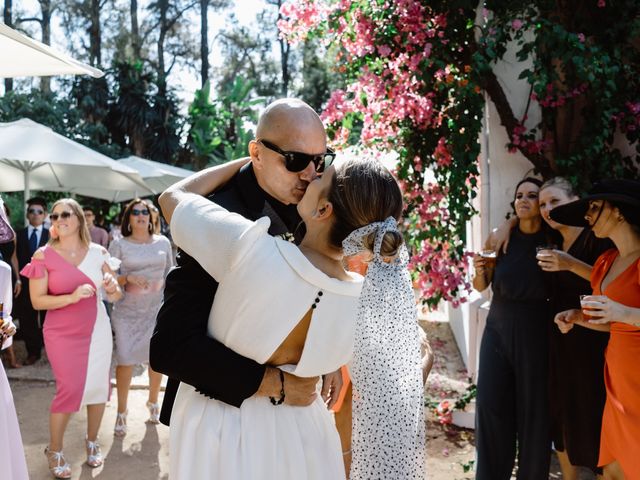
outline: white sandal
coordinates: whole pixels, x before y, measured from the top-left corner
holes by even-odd
[[[46,457],[49,470],[53,476],[57,479],[67,479],[71,478],[71,466],[65,461],[64,455],[62,451],[53,451],[47,446],[44,451]],[[51,466],[51,460],[56,460],[56,466]]]
[[[160,422],[160,407],[159,403],[155,403],[147,402],[146,405],[149,411],[150,415],[149,419],[146,421],[149,423],[155,424],[159,424]]]
[[[87,455],[87,459],[86,463],[92,468],[96,468],[101,466],[104,461],[101,453],[100,446],[97,441],[89,441],[88,438],[85,438],[86,443]]]
[[[127,418],[128,410],[123,413],[117,413],[116,420],[114,428],[114,435],[117,437],[122,437],[126,435],[127,431]]]

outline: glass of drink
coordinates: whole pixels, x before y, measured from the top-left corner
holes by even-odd
[[[497,257],[497,253],[495,250],[491,249],[485,249],[480,252],[480,256],[486,260],[486,266],[489,267],[493,267],[495,264]]]
[[[536,246],[536,257],[547,257],[551,256],[550,250],[551,251],[557,249],[556,245],[549,244],[551,245],[544,245]],[[546,252],[548,253],[543,253]]]
[[[594,313],[599,310],[594,304],[599,302],[592,300],[587,300],[587,297],[589,297],[592,295],[580,295],[580,301],[581,307],[583,314],[584,319],[587,320],[599,318],[599,317],[591,315],[590,312]]]

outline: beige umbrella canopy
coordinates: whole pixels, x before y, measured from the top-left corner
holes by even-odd
[[[22,119],[14,122],[0,123],[0,192],[24,191],[27,199],[31,190],[42,190],[65,191],[112,201],[116,198],[119,191],[132,191],[141,196],[151,195],[155,192],[148,188],[137,171],[83,145],[73,141],[55,132],[49,128],[27,119]]]
[[[144,180],[147,186],[157,193],[160,193],[173,184],[195,173],[190,170],[151,160],[145,159],[135,156],[130,156],[119,160],[119,163],[123,164],[136,170]]]
[[[0,78],[28,76],[42,76],[76,74],[87,74],[97,78],[101,77],[105,74],[97,69],[75,60],[69,56],[55,50],[49,46],[34,40],[12,29],[0,22]]]
[[[180,180],[194,173],[193,171],[154,161],[145,159],[135,156],[131,156],[117,161],[123,168],[131,168],[139,174],[146,186],[152,194],[159,194],[168,187]],[[128,201],[138,197],[150,195],[150,193],[144,193],[137,187],[130,190],[119,190],[92,188],[82,188],[74,189],[74,192],[86,196],[97,196],[100,198],[106,198],[113,202],[119,202]]]

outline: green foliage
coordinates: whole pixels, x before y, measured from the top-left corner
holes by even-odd
[[[144,156],[146,143],[145,139],[149,119],[151,115],[152,105],[151,90],[153,83],[153,76],[150,72],[145,70],[142,62],[131,63],[127,62],[118,62],[112,70],[115,86],[107,120],[114,142],[127,149],[139,156]]]
[[[220,99],[212,101],[210,95],[210,85],[208,81],[201,90],[196,91],[193,101],[189,108],[189,123],[191,127],[189,134],[189,144],[194,156],[194,162],[196,169],[201,169],[210,164],[215,164],[248,155],[248,143],[253,137],[251,126],[257,122],[257,114],[254,108],[264,103],[264,99],[260,98],[250,99],[253,83],[238,77]]]
[[[516,55],[519,62],[530,62],[531,67],[515,66],[521,70],[520,77],[531,85],[531,99],[537,101],[542,108],[542,122],[528,129],[520,128],[509,146],[519,149],[533,161],[535,167],[545,175],[562,175],[567,177],[583,192],[593,181],[606,177],[637,177],[639,173],[634,152],[630,154],[624,143],[634,144],[640,136],[640,105],[639,90],[640,50],[637,45],[640,29],[640,4],[634,0],[600,2],[591,0],[583,2],[517,1],[487,1],[487,6],[492,12],[483,28],[478,50],[474,57],[478,70],[487,72],[496,61],[502,58],[509,42],[515,42],[518,48]],[[526,117],[518,120],[522,124],[526,121]]]

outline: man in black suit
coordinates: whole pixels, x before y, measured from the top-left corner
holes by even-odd
[[[29,288],[29,279],[21,275],[17,281],[22,287],[16,299],[14,310],[14,316],[20,320],[20,327],[17,337],[25,341],[28,356],[24,364],[31,365],[40,359],[43,345],[42,325],[44,321],[45,313],[34,309],[31,303]],[[47,209],[45,200],[39,196],[27,200],[27,216],[28,226],[16,232],[16,247],[19,269],[22,270],[26,264],[30,262],[33,254],[38,248],[46,244],[49,239],[49,230],[43,225]]]
[[[307,405],[314,401],[317,379],[303,379],[286,374],[283,386],[277,369],[260,364],[236,353],[208,335],[207,328],[209,314],[218,284],[194,259],[180,251],[177,257],[177,265],[167,277],[163,304],[158,315],[156,327],[151,341],[150,362],[152,368],[169,376],[161,413],[161,421],[168,425],[179,382],[184,382],[193,386],[202,394],[237,407],[246,399],[254,395],[280,397],[284,387],[286,404]],[[289,239],[300,233],[300,220],[296,208],[308,184],[317,177],[317,166],[308,156],[282,155],[292,151],[315,156],[327,153],[325,130],[317,114],[306,104],[298,100],[282,99],[269,105],[258,122],[255,140],[249,144],[250,160],[230,182],[210,196],[216,203],[251,220],[255,220],[266,215],[272,220],[268,233]],[[330,391],[332,400],[337,396],[342,385],[340,372],[325,376],[322,392],[326,398]],[[295,157],[303,159],[302,163],[292,161]],[[215,244],[210,253],[215,256]]]

